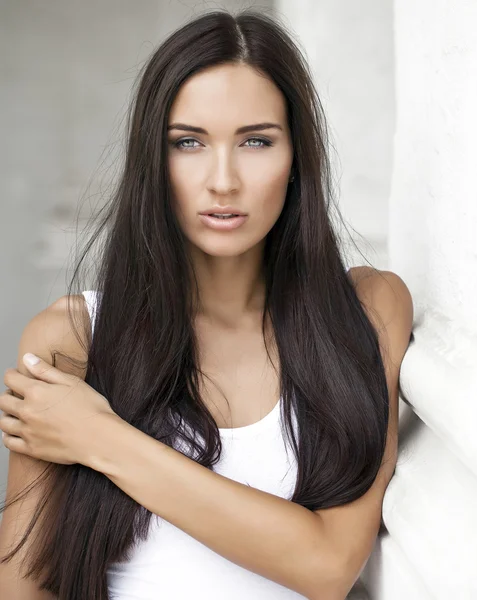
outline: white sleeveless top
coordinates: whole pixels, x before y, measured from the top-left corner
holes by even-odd
[[[153,514],[148,539],[136,543],[127,562],[115,563],[108,568],[108,587],[111,600],[245,600],[297,600],[305,597],[275,582],[233,563],[162,518]],[[292,448],[281,427],[281,398],[272,411],[259,421],[248,426],[229,429],[219,429],[222,442],[222,453],[219,461],[214,467],[214,471],[226,477],[289,500],[293,493],[297,475],[297,465]],[[96,291],[84,291],[93,329],[97,297]],[[295,414],[292,412],[292,423],[297,426]]]

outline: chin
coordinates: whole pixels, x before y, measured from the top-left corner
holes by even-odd
[[[234,257],[238,256],[242,254],[248,250],[248,248],[243,249],[243,248],[234,247],[232,244],[228,244],[228,247],[224,244],[225,245],[220,247],[216,246],[211,246],[200,248],[204,253],[210,256],[227,258],[230,257]]]
[[[194,244],[198,249],[209,256],[222,257],[235,257],[244,254],[257,244],[251,243],[247,244],[242,241],[234,240],[232,235],[229,237],[224,235],[224,239],[220,242],[214,241],[215,242]]]

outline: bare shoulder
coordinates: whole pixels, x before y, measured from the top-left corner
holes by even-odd
[[[375,484],[378,489],[384,490],[393,474],[397,458],[398,425],[399,409],[399,390],[401,366],[411,340],[413,321],[413,301],[409,290],[402,278],[392,271],[379,271],[366,267],[357,267],[350,272],[350,276],[354,283],[357,295],[369,319],[376,331],[385,372],[389,396],[389,417],[387,441],[382,466]]]
[[[394,365],[399,364],[408,346],[412,329],[414,314],[412,296],[406,284],[401,277],[392,271],[380,270],[365,266],[358,266],[350,269],[349,274],[354,286],[358,297],[369,318],[377,332],[381,343],[388,351]]]
[[[84,298],[81,294],[79,295],[65,295],[60,297],[34,316],[25,326],[20,340],[18,358],[18,364],[21,365],[21,358],[25,352],[31,352],[39,355],[46,361],[62,370],[84,378],[85,370],[74,367],[72,362],[65,359],[62,355],[69,357],[75,362],[85,363],[87,359],[88,329],[90,327],[89,316]]]
[[[382,502],[388,484],[394,473],[398,453],[399,379],[401,362],[409,344],[413,321],[413,305],[410,292],[403,280],[395,272],[378,270],[365,266],[350,268],[349,275],[359,300],[371,323],[376,330],[385,370],[389,397],[389,414],[386,443],[381,466],[373,484],[366,493],[353,502],[321,511],[317,511],[324,520],[328,533],[337,549],[337,580],[343,588],[342,599],[359,576],[371,553],[382,522]]]
[[[64,371],[84,378],[86,370],[65,359],[58,359],[56,353],[60,353],[72,358],[80,364],[88,357],[83,347],[86,337],[75,335],[68,312],[68,305],[80,324],[86,324],[87,310],[82,296],[62,296],[30,319],[23,329],[17,349],[16,369],[27,377],[34,378],[24,364],[22,358],[27,351],[39,356],[48,363],[56,366]],[[14,452],[10,451],[7,490],[7,496],[29,484],[31,476],[40,474],[46,463]],[[15,518],[16,512],[13,506],[10,511],[6,511],[1,522],[0,533],[0,542],[9,521],[10,516]]]
[[[61,296],[30,319],[23,329],[17,349],[17,370],[28,377],[33,377],[23,363],[22,357],[27,352],[32,352],[65,372],[84,378],[87,370],[80,365],[86,365],[88,336],[89,316],[83,295]],[[30,520],[38,509],[38,503],[43,502],[48,490],[49,483],[43,478],[49,463],[10,451],[9,456],[6,495],[7,502],[21,494],[22,502],[14,502],[4,508],[0,522],[0,547],[14,549],[30,525]],[[14,600],[28,598],[32,600],[52,600],[56,597],[45,591],[40,591],[34,581],[23,577],[23,559],[28,555],[32,541],[30,536],[11,562],[0,564],[0,597]],[[60,353],[73,359],[73,361],[60,357]],[[77,329],[75,333],[74,322]]]

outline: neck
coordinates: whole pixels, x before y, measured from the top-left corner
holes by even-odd
[[[195,299],[196,315],[208,321],[233,325],[257,316],[263,313],[265,294],[265,285],[263,269],[263,253],[261,248],[254,248],[240,256],[222,257],[211,256],[197,249],[193,251],[192,258],[198,286],[198,295]],[[196,290],[193,288],[194,295]]]

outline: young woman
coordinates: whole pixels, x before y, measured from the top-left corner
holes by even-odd
[[[7,496],[0,532],[0,597],[12,600],[83,600],[282,599],[343,600],[353,586],[371,552],[380,527],[383,496],[397,462],[398,372],[412,332],[412,302],[406,284],[395,273],[359,266],[346,272],[332,225],[332,197],[325,122],[307,65],[285,29],[271,18],[249,11],[234,15],[221,10],[203,15],[172,34],[154,53],[141,76],[128,127],[128,144],[121,178],[92,241],[102,242],[94,284],[73,289],[31,320],[21,337],[17,368],[5,371],[0,423],[10,455]],[[34,353],[40,361],[30,365],[24,353]]]

